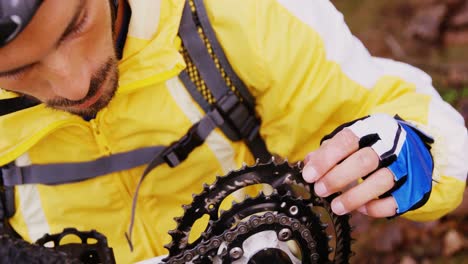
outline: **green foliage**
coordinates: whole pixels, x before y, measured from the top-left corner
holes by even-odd
[[[461,96],[463,98],[468,98],[468,86],[466,86],[462,89]]]
[[[447,90],[441,93],[442,98],[447,102],[453,105],[454,104],[456,103],[459,98],[459,94],[458,90],[452,89],[451,90]]]

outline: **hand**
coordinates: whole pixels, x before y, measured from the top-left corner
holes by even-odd
[[[325,197],[337,192],[343,192],[333,200],[331,205],[334,212],[339,215],[345,214],[355,210],[373,217],[389,217],[419,208],[426,203],[430,196],[432,185],[433,160],[429,151],[429,144],[433,143],[432,139],[406,121],[383,114],[376,114],[342,125],[324,139],[319,149],[309,154],[305,159],[305,166],[303,170],[303,176],[306,181],[314,184],[314,191],[318,196]],[[347,188],[353,183],[360,179],[364,179],[360,184]],[[386,197],[381,199],[377,197]]]
[[[362,183],[357,185],[346,191],[334,199],[331,204],[333,212],[338,215],[342,215],[358,209],[357,210],[364,214],[375,217],[389,217],[395,215],[397,206],[395,199],[391,196],[381,199],[376,198],[392,189],[394,185],[394,180],[392,172],[386,168],[382,168],[374,172],[377,168],[379,164],[379,157],[375,151],[369,147],[359,149],[359,139],[349,128],[344,128],[333,137],[323,142],[319,149],[308,154],[305,160],[305,166],[303,170],[303,176],[306,181],[310,183],[315,182],[314,190],[318,196],[325,197],[337,192],[342,191],[349,185],[355,182],[359,179],[369,175]]]

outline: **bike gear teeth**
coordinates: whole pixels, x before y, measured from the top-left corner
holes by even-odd
[[[351,254],[351,229],[349,225],[349,215],[339,216],[334,214],[331,209],[331,201],[337,194],[324,198],[319,197],[312,192],[313,184],[306,183],[302,177],[302,163],[291,164],[286,160],[280,160],[273,158],[268,162],[263,163],[256,162],[252,167],[245,164],[238,170],[231,171],[224,177],[218,176],[213,184],[203,186],[203,191],[197,195],[193,195],[193,202],[189,205],[182,206],[184,212],[183,216],[173,218],[178,225],[175,229],[168,232],[172,239],[170,243],[164,246],[169,250],[169,256],[163,261],[168,264],[183,263],[240,263],[248,263],[248,258],[243,262],[238,262],[245,258],[244,253],[250,248],[243,248],[243,243],[250,238],[263,232],[276,232],[279,241],[293,240],[300,249],[302,263],[348,263]],[[220,209],[221,203],[232,193],[249,186],[258,184],[267,184],[273,188],[271,194],[258,193],[256,197],[247,197],[242,201],[238,202],[234,201],[230,209],[224,211]],[[207,227],[197,240],[189,243],[190,232],[195,222],[205,214],[209,216],[209,221]],[[301,188],[310,197],[302,197],[295,189]],[[322,217],[319,212],[323,212],[327,215]],[[331,240],[335,242],[329,246]]]

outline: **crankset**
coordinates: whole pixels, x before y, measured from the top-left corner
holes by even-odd
[[[349,215],[339,216],[332,212],[330,204],[335,195],[323,199],[313,193],[313,185],[305,182],[302,177],[302,162],[293,165],[285,161],[278,161],[274,159],[266,163],[257,163],[252,166],[244,165],[241,169],[234,171],[223,177],[218,177],[212,185],[205,185],[201,193],[194,196],[192,204],[183,206],[184,215],[176,218],[177,228],[169,232],[173,241],[165,246],[169,251],[169,256],[163,261],[168,264],[185,263],[236,263],[240,264],[269,263],[348,263],[351,252],[351,230],[349,224]],[[233,202],[231,208],[225,211],[220,210],[221,204],[232,194],[250,186],[259,184],[268,185],[268,191],[258,193],[253,197],[246,197],[243,201]],[[209,221],[203,233],[194,242],[188,242],[193,225],[204,215],[209,215]]]

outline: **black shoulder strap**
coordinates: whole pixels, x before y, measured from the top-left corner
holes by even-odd
[[[9,224],[8,219],[12,217],[15,213],[14,188],[10,187],[4,186],[3,182],[2,173],[0,169],[0,235],[5,234],[15,237],[19,237],[19,235],[13,230]]]
[[[0,100],[0,116],[6,115],[14,112],[29,108],[34,106],[38,104],[39,103],[35,101],[27,98],[23,96],[19,96],[21,97],[18,97],[7,99]]]
[[[8,220],[7,215],[5,203],[4,187],[0,178],[0,235],[5,234],[6,232],[6,225]],[[0,173],[1,175],[1,171]]]
[[[226,136],[234,141],[243,139],[255,157],[263,161],[270,159],[271,155],[268,151],[265,143],[259,133],[260,121],[255,112],[255,102],[245,85],[235,73],[228,61],[210,23],[202,0],[188,0],[185,4],[179,34],[183,43],[183,52],[188,68],[182,72],[180,77],[192,96],[207,113],[214,108],[218,110],[226,121],[220,127]]]

